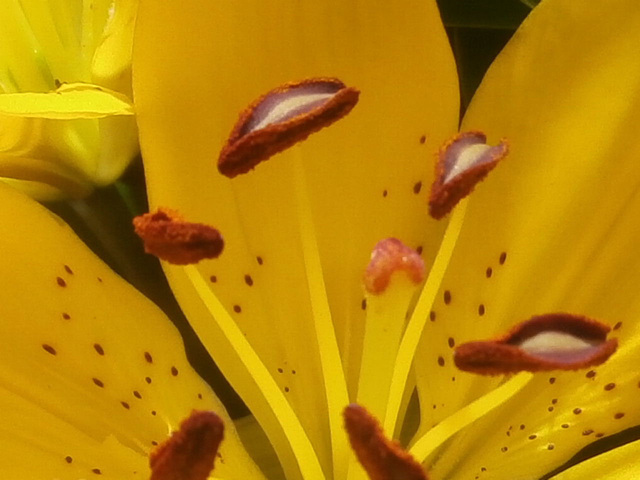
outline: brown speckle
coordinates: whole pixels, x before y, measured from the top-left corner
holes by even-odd
[[[528,439],[531,440],[533,440],[537,438],[537,435],[535,434],[531,434],[533,435],[529,435]]]
[[[215,275],[211,275],[209,278],[210,282],[212,283],[216,283],[217,281],[217,276]]]
[[[435,322],[436,318],[436,312],[434,311],[430,311],[429,317],[430,319],[430,321]]]
[[[147,363],[153,363],[153,359],[152,355],[148,352],[144,352],[144,357]]]
[[[508,451],[508,447],[504,446],[501,448],[501,452],[505,453],[506,452]]]
[[[67,273],[73,275],[74,272],[72,270],[68,265],[64,265],[64,268]]]
[[[479,316],[483,316],[485,313],[485,306],[482,304],[481,303],[478,307],[478,314]]]
[[[126,402],[122,401],[120,403],[124,408],[128,410],[130,409],[130,405]]]
[[[47,344],[42,344],[42,348],[47,352],[52,355],[56,355],[57,353],[57,352],[54,347],[51,346]]]
[[[178,373],[178,369],[174,366],[172,366],[171,369],[171,375],[173,376],[177,376],[179,372]]]
[[[233,308],[234,312],[237,313],[241,313],[242,311],[242,309],[240,305],[234,305]]]
[[[441,356],[439,356],[437,360],[439,366],[443,367],[445,364],[445,359]]]
[[[66,463],[71,464],[73,462],[73,458],[70,456],[66,456],[65,459]]]
[[[249,286],[253,286],[253,282],[254,283],[252,278],[250,275],[246,274],[244,277],[244,279],[245,283]]]
[[[284,387],[284,392],[287,393],[291,390],[290,389],[289,387]]]
[[[455,346],[455,342],[454,338],[450,337],[448,339],[448,344],[450,348],[453,348]]]
[[[595,431],[591,429],[587,429],[582,432],[583,437],[584,436],[587,436],[593,434],[594,432]]]
[[[71,318],[71,316],[67,313],[62,313],[62,318],[65,320],[70,320]]]
[[[614,419],[620,419],[624,417],[625,415],[625,413],[621,412],[619,412],[614,415]]]
[[[614,389],[616,385],[615,383],[608,383],[604,388],[605,391],[609,391]]]
[[[499,260],[500,265],[504,265],[504,262],[505,264],[507,258],[507,254],[506,252],[502,252],[500,255]]]
[[[104,388],[104,384],[100,379],[96,378],[92,378],[93,383],[97,386],[101,388]]]
[[[361,308],[362,310],[366,310],[367,304],[366,298],[365,300],[364,298],[361,302]]]
[[[622,322],[618,322],[614,325],[613,330],[618,330],[622,326]]]
[[[449,290],[445,290],[443,296],[444,302],[447,306],[448,305],[450,304],[452,300],[452,296],[450,291]]]
[[[492,276],[493,271],[491,267],[487,267],[485,274],[486,278],[491,278]]]
[[[553,450],[555,447],[555,445],[553,444],[548,444],[547,447],[548,450]]]
[[[383,190],[382,195],[383,197],[387,197],[388,196],[388,192],[385,188],[385,190]]]
[[[145,381],[147,384],[151,384],[152,383],[152,379],[149,377],[145,377]]]
[[[586,373],[586,377],[592,379],[596,376],[596,371],[592,370],[590,370],[590,371]]]
[[[561,427],[561,428],[565,429],[569,428],[570,425],[565,423],[566,424],[562,424]]]
[[[556,378],[554,377],[550,377],[549,380],[549,384],[554,384],[556,380]]]
[[[257,255],[256,260],[259,265],[263,265],[263,258],[261,256],[258,256]]]
[[[580,408],[575,408],[573,411],[574,414],[578,415],[578,414],[582,413],[582,409]]]
[[[95,468],[91,470],[94,474],[100,475],[102,473],[100,469],[99,468]]]
[[[139,392],[134,390],[133,393],[134,397],[139,398],[137,399],[142,399],[142,396]]]
[[[414,194],[419,194],[421,190],[422,186],[422,182],[420,181],[419,181],[414,184],[413,189]]]
[[[93,346],[95,350],[99,355],[103,356],[105,353],[104,349],[103,348],[100,344],[96,343]]]
[[[56,277],[57,284],[61,287],[66,287],[67,285],[66,281],[62,278],[60,277]]]
[[[426,141],[426,135],[422,135],[419,140],[420,144],[424,144]]]

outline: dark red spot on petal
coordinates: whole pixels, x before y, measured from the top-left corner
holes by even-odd
[[[333,78],[312,78],[297,82],[293,82],[282,85],[270,91],[252,103],[240,116],[218,158],[218,171],[229,178],[246,173],[257,166],[261,162],[305,139],[310,135],[346,116],[358,102],[359,91]]]
[[[212,412],[200,411],[193,411],[189,417],[181,423],[179,430],[175,432],[150,455],[151,480],[206,480],[213,470],[215,461],[220,444],[222,442],[224,426],[222,420]]]
[[[389,440],[385,437],[379,424],[363,407],[351,403],[343,412],[346,428],[352,448],[361,464],[371,480],[428,480],[427,475],[418,462],[397,443]]]
[[[161,259],[173,264],[180,265],[193,264],[205,259],[217,258],[222,252],[224,243],[219,231],[212,227],[201,223],[186,222],[179,213],[170,209],[160,208],[154,213],[148,213],[134,218],[133,223],[136,234],[143,240],[146,252],[154,255]]]

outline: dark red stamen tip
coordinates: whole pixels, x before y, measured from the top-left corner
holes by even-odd
[[[504,139],[496,146],[486,145],[486,137],[482,132],[471,131],[457,134],[440,148],[436,166],[435,179],[432,185],[429,202],[429,211],[431,216],[436,219],[441,219],[451,211],[459,201],[471,193],[474,188],[508,153],[508,145]]]
[[[217,169],[224,175],[231,178],[248,172],[261,162],[305,139],[313,133],[333,123],[348,114],[357,103],[359,98],[359,91],[334,78],[313,78],[285,84],[270,91],[252,103],[240,116],[219,156]]]
[[[150,480],[206,480],[213,470],[218,450],[223,438],[224,425],[221,419],[215,413],[207,411],[193,411],[189,417],[182,422],[178,431],[175,432],[150,455],[150,465],[152,472]]]
[[[205,259],[217,258],[223,250],[224,243],[219,231],[208,225],[184,221],[181,215],[174,211],[166,208],[160,208],[154,213],[148,213],[134,218],[133,223],[136,234],[144,241],[145,251],[173,264],[180,265],[193,264]]]
[[[351,404],[344,409],[343,415],[351,446],[357,456],[358,460],[372,480],[428,480],[428,476],[417,461],[396,442],[391,441],[386,438],[377,420],[366,411],[361,405]]]
[[[516,326],[506,334],[494,340],[469,342],[456,347],[454,359],[457,367],[462,370],[481,374],[494,375],[527,371],[575,370],[589,367],[603,363],[617,350],[617,339],[606,339],[610,327],[595,320],[582,316],[563,313],[554,313],[534,317]]]

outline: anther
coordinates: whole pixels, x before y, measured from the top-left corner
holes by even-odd
[[[223,435],[224,426],[222,420],[214,412],[204,411],[193,411],[190,416],[181,423],[179,430],[175,432],[150,455],[150,465],[152,472],[150,480],[206,480],[213,470],[215,460]]]
[[[333,123],[348,114],[358,101],[359,91],[334,78],[312,78],[297,82],[287,83],[272,90],[260,97],[242,112],[219,156],[217,169],[224,175],[231,178],[248,172],[261,162],[305,139],[311,134]]]
[[[607,360],[617,349],[617,339],[606,339],[610,327],[588,317],[563,313],[553,313],[534,317],[518,325],[506,334],[494,340],[470,342],[456,347],[454,359],[456,366],[462,370],[475,373],[493,375],[526,371],[576,370],[600,364]]]
[[[436,166],[435,179],[432,185],[429,202],[429,211],[431,216],[436,219],[440,219],[449,213],[459,201],[468,195],[473,189],[508,153],[508,145],[504,139],[496,146],[486,145],[486,137],[482,132],[471,131],[457,134],[440,148]]]
[[[351,404],[344,409],[343,415],[351,446],[361,464],[371,480],[389,480],[393,479],[412,480],[428,480],[428,477],[419,463],[396,442],[391,441],[386,438],[377,420],[368,413],[361,405]]]
[[[224,244],[223,240],[217,229],[204,224],[187,222],[175,211],[165,208],[160,208],[154,213],[148,213],[134,218],[133,223],[136,233],[144,242],[145,251],[173,264],[180,265],[192,264],[204,259],[216,258],[221,254]]]

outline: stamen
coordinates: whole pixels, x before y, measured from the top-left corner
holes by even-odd
[[[136,233],[144,242],[145,251],[173,264],[179,265],[194,264],[204,259],[217,258],[223,250],[224,242],[218,230],[205,224],[186,222],[178,212],[165,208],[160,208],[154,213],[148,213],[134,218],[133,223]]]
[[[457,134],[440,148],[436,166],[435,179],[432,185],[429,203],[430,215],[436,219],[440,219],[449,213],[461,199],[470,194],[473,189],[508,153],[508,144],[504,139],[496,146],[486,145],[486,137],[482,132],[471,131]]]
[[[362,407],[356,404],[351,404],[345,408],[343,414],[346,428],[352,448],[361,464],[369,476],[371,480],[428,480],[428,477],[419,463],[396,442],[391,441],[386,438],[377,420],[373,417]]]
[[[420,255],[414,250],[406,246],[399,240],[395,238],[387,238],[377,243],[372,252],[370,262],[365,272],[363,280],[365,288],[371,294],[378,295],[384,292],[388,286],[392,275],[397,271],[401,270],[407,273],[408,277],[416,284],[422,283],[425,275],[425,270],[424,263]]]
[[[223,435],[224,426],[222,420],[215,413],[206,411],[193,411],[190,416],[181,423],[179,430],[175,432],[150,455],[150,465],[152,472],[150,480],[207,480],[214,467],[214,463]]]
[[[250,171],[259,163],[305,139],[311,134],[333,123],[348,114],[358,101],[359,91],[334,78],[312,78],[297,82],[287,83],[272,90],[253,102],[240,116],[219,156],[218,169],[222,174],[230,178]]]
[[[456,348],[454,359],[457,367],[462,370],[480,374],[493,375],[526,371],[575,370],[601,364],[609,358],[617,349],[617,339],[606,339],[611,327],[586,317],[564,313],[556,313],[536,316],[518,325],[505,335],[491,341],[482,341],[465,343]]]

